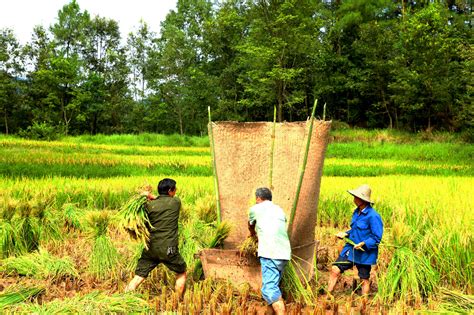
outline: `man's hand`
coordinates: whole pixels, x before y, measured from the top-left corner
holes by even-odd
[[[140,194],[140,195],[145,196],[146,196],[149,201],[152,200],[156,199],[156,195],[155,197],[151,192],[144,190],[146,191],[142,191]]]
[[[363,250],[363,248],[362,248],[365,244],[365,242],[361,242],[359,243],[355,245],[354,244],[354,249]]]
[[[255,237],[257,236],[255,228],[255,224],[251,225],[252,224],[248,223],[248,228],[250,233],[250,237]]]
[[[348,236],[348,234],[344,232],[338,232],[335,236],[341,239],[343,239]]]

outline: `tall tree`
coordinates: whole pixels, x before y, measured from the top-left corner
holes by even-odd
[[[121,108],[123,99],[127,96],[127,86],[126,79],[129,71],[125,64],[125,50],[120,43],[120,35],[118,23],[113,20],[96,16],[85,26],[82,53],[84,68],[84,78],[82,82],[75,93],[75,102],[82,110],[82,117],[88,122],[88,129],[90,133],[94,134],[101,131],[100,126],[105,126],[110,123],[115,124],[120,124],[120,118],[116,114],[124,112]]]
[[[20,110],[21,106],[22,93],[21,88],[24,80],[23,57],[22,49],[13,32],[11,29],[0,29],[0,106],[1,114],[3,119],[1,124],[5,133],[9,134],[12,128],[12,121],[17,121],[22,119]]]
[[[306,108],[313,96],[308,94],[307,86],[311,71],[311,62],[318,50],[318,20],[313,18],[316,8],[313,2],[296,0],[288,1],[262,1],[250,2],[250,24],[248,28],[248,35],[242,45],[239,46],[241,72],[238,80],[244,86],[245,94],[241,101],[252,107],[261,118],[271,116],[273,105],[277,105],[278,120],[282,122],[284,108],[288,111],[288,119],[291,119],[291,114],[299,107],[304,109],[304,113],[307,113]]]
[[[135,101],[143,100],[146,95],[148,77],[149,59],[149,54],[150,50],[156,49],[154,41],[155,43],[156,34],[150,30],[148,25],[144,21],[140,21],[140,24],[136,33],[129,33],[127,40],[127,57],[131,72],[131,80],[130,84]]]
[[[87,11],[82,12],[77,2],[73,0],[58,12],[58,21],[50,29],[53,35],[54,47],[54,55],[51,60],[51,69],[44,73],[45,76],[54,79],[55,89],[50,92],[48,98],[52,103],[60,108],[62,123],[64,126],[66,135],[68,132],[70,123],[77,114],[79,110],[76,102],[72,102],[74,91],[82,80],[83,70],[83,66],[81,56],[81,51],[85,41],[85,31],[86,27],[90,22],[90,17]]]
[[[212,6],[210,1],[204,0],[178,0],[177,5],[177,11],[169,13],[161,26],[161,36],[157,41],[157,51],[151,57],[150,87],[156,91],[158,95],[154,99],[167,105],[167,118],[180,134],[195,133],[205,131],[207,112],[205,107],[216,102],[212,77],[205,72],[205,66],[209,60],[209,56],[203,32],[206,24],[212,18]]]

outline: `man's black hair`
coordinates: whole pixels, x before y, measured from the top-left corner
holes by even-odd
[[[169,195],[167,194],[171,191],[174,191],[176,188],[176,181],[172,179],[168,178],[165,178],[161,180],[158,185],[158,191],[159,195]]]
[[[263,200],[267,200],[272,201],[272,193],[270,189],[265,187],[261,187],[261,188],[256,189],[255,195],[256,197],[260,197]]]

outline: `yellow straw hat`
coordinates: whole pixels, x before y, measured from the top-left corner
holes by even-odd
[[[364,184],[355,189],[351,190],[348,190],[348,193],[365,201],[369,203],[374,203],[371,199],[371,188],[366,184]]]

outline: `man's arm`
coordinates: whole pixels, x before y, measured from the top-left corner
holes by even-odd
[[[369,237],[365,240],[363,242],[368,249],[374,249],[378,246],[381,241],[383,233],[383,224],[381,219],[379,215],[377,215],[370,218],[369,217],[369,221],[371,233],[370,237]]]
[[[252,237],[256,236],[256,218],[253,208],[250,208],[249,212],[248,221],[248,227],[250,234]]]

